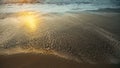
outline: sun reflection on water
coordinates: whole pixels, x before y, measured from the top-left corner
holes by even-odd
[[[22,25],[23,27],[24,25],[24,28],[28,31],[33,32],[37,30],[37,27],[41,20],[40,19],[40,15],[35,12],[30,12],[26,11],[24,12],[20,12],[18,13],[20,22]]]

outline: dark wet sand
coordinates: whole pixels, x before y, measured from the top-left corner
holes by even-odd
[[[66,60],[68,59],[61,58],[57,56],[51,55],[34,54],[30,54],[31,53],[27,54],[18,54],[12,55],[0,56],[0,68],[119,68],[119,65],[102,64],[98,64],[94,65],[94,64],[92,65],[83,63],[79,63],[71,60]]]
[[[17,55],[2,56],[0,56],[0,68],[57,68],[55,67],[60,68],[75,68],[73,67],[79,68],[80,67],[79,63],[78,63],[74,61],[67,60],[53,55],[49,55],[35,54],[15,54]]]

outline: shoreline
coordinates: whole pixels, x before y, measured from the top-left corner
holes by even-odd
[[[36,54],[32,54],[30,53],[26,54],[20,53],[22,54],[8,55],[3,55],[1,56],[0,54],[0,68],[57,68],[55,67],[60,68],[94,68],[92,67],[97,68],[119,68],[119,64],[116,65],[112,64],[96,64],[82,63],[78,63],[74,61],[65,59],[63,58],[58,57],[54,55],[48,55]]]
[[[62,58],[59,57],[54,55],[46,55],[40,54],[26,53],[28,54],[20,53],[22,54],[7,55],[3,55],[1,56],[0,54],[0,68],[18,68],[18,67],[22,68],[26,67],[24,68],[34,68],[32,67],[37,68],[41,67],[44,68],[49,68],[47,67],[53,68],[54,67],[63,68],[67,67],[65,68],[73,68],[74,65],[75,68],[79,68],[80,67],[79,63],[75,61],[69,60]]]

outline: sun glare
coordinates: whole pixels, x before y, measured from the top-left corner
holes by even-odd
[[[32,31],[32,32],[36,30],[37,28],[38,23],[40,22],[40,18],[37,16],[39,15],[34,12],[20,12],[19,14],[20,16],[20,20],[22,24],[28,31]]]

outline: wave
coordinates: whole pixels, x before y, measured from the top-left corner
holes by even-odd
[[[102,5],[88,4],[66,4],[62,5],[52,4],[25,4],[21,5],[17,4],[8,4],[4,5],[0,5],[0,11],[1,9],[0,13],[13,13],[23,11],[34,11],[46,13],[57,13],[72,12],[78,12],[92,10],[97,10],[109,8],[111,9],[114,8],[112,9],[116,8],[120,8],[120,6],[113,5],[109,4],[111,5]]]

